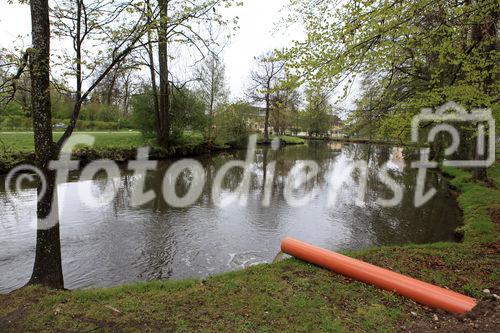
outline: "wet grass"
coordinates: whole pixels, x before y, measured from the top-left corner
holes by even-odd
[[[8,295],[0,295],[0,331],[46,331],[50,332],[69,331],[96,331],[237,332],[379,332],[404,331],[420,318],[432,318],[432,310],[399,296],[341,276],[294,259],[290,259],[275,264],[254,266],[245,270],[217,275],[204,280],[158,281],[140,283],[112,288],[68,291],[56,291],[34,286],[23,288]],[[464,242],[377,248],[346,253],[351,256],[478,298],[486,297],[482,289],[498,286],[500,281],[498,242],[499,232],[496,212],[500,205],[500,164],[496,163],[489,171],[492,180],[486,184],[472,181],[469,173],[458,170],[445,170],[455,177],[451,183],[461,193],[458,199],[464,215]]]

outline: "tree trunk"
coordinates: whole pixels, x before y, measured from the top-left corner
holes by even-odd
[[[115,70],[112,76],[111,81],[108,87],[108,92],[107,90],[105,104],[111,106],[113,103],[113,97],[117,78],[119,70],[120,70],[119,65]]]
[[[51,288],[60,289],[64,289],[64,283],[62,267],[62,262],[60,238],[59,221],[55,225],[47,229],[40,219],[47,217],[51,213],[51,209],[58,210],[57,204],[53,205],[53,199],[57,194],[57,185],[55,182],[55,174],[51,171],[47,172],[43,171],[47,180],[47,190],[44,196],[39,199],[37,206],[37,216],[39,220],[38,224],[35,259],[32,275],[28,284],[40,284]]]
[[[50,29],[48,0],[30,0],[32,27],[32,49],[30,59],[30,65],[32,104],[32,112],[35,148],[35,163],[43,172],[47,181],[47,192],[38,200],[37,209],[38,226],[36,252],[33,272],[29,284],[40,284],[55,288],[64,288],[62,271],[59,226],[58,222],[51,228],[47,229],[42,224],[41,220],[50,214],[52,207],[52,198],[56,190],[54,173],[48,170],[48,165],[55,152],[53,140],[51,118],[50,79]],[[38,191],[40,197],[40,187]]]
[[[217,70],[214,58],[212,59],[211,74],[210,72],[211,78],[210,97],[209,114],[208,135],[208,143],[210,147],[212,146],[213,138],[212,132],[213,122],[213,118],[215,102],[215,87],[216,81],[214,76],[218,74],[216,72]]]
[[[131,86],[132,82],[131,81],[131,72],[129,72],[126,77],[124,83],[124,88],[123,107],[123,115],[124,117],[128,117],[129,113],[129,105]]]
[[[264,141],[265,143],[269,142],[269,124],[270,104],[270,95],[267,91],[265,99],[266,104],[265,113],[264,135]]]
[[[159,0],[158,2],[160,10],[160,19],[158,32],[159,62],[160,85],[159,94],[159,114],[157,118],[159,119],[157,138],[158,143],[162,146],[167,147],[169,143],[170,127],[170,93],[168,75],[169,75],[167,42],[168,24],[167,20],[168,18],[168,0]]]
[[[486,70],[487,74],[483,82],[483,90],[485,94],[491,96],[494,91],[493,87],[495,83],[494,70],[494,63],[491,55],[497,47],[496,38],[497,34],[496,23],[498,22],[499,14],[498,9],[493,9],[490,17],[488,17],[486,21],[473,25],[472,30],[471,37],[473,41],[479,43],[484,40],[483,51],[485,62],[490,64],[485,68],[480,68],[481,71]],[[473,172],[473,178],[479,181],[483,181],[487,180],[487,168],[475,168]],[[483,160],[484,156],[478,156],[477,147],[474,148],[475,154],[475,160]],[[483,5],[481,1],[477,1],[477,6],[481,6]],[[491,138],[485,138],[486,141]]]
[[[152,33],[148,32],[148,55],[150,64],[149,65],[150,72],[151,82],[152,95],[154,104],[154,110],[156,121],[156,129],[158,136],[161,131],[160,127],[160,120],[159,113],[160,115],[159,106],[159,101],[157,85],[156,80],[156,74],[154,64],[153,50],[151,42],[151,34]]]

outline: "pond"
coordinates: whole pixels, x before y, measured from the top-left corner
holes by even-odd
[[[200,197],[193,205],[185,208],[174,208],[167,205],[160,194],[164,173],[174,161],[161,161],[157,171],[147,172],[145,189],[154,189],[158,195],[156,199],[140,207],[132,207],[129,203],[131,188],[137,180],[124,164],[117,196],[109,205],[98,209],[88,207],[79,201],[77,175],[72,175],[69,182],[57,186],[65,189],[64,205],[61,209],[61,245],[65,288],[105,287],[144,280],[197,277],[243,268],[254,264],[271,262],[278,253],[281,239],[290,236],[333,250],[359,249],[380,245],[435,242],[454,239],[454,229],[462,223],[456,200],[449,195],[446,178],[437,172],[428,172],[426,188],[434,186],[438,194],[421,208],[415,208],[413,194],[416,181],[416,170],[411,168],[402,149],[384,146],[310,142],[306,145],[290,146],[275,151],[270,148],[257,148],[247,206],[236,203],[221,208],[212,201],[212,182],[218,169],[228,161],[236,159],[244,160],[246,151],[223,152],[195,158],[204,166],[207,182]],[[28,187],[16,193],[17,205],[9,201],[5,192],[5,179],[0,177],[0,292],[7,292],[25,284],[31,275],[35,253],[36,232],[31,224],[36,210],[36,188]],[[319,173],[305,185],[314,186],[319,190],[309,203],[302,207],[291,207],[284,198],[283,182],[290,171],[300,160],[313,160],[319,164]],[[377,174],[382,165],[387,162],[391,177],[404,187],[403,200],[396,207],[384,208],[376,202],[377,198],[390,198],[394,193],[378,179]],[[359,175],[356,171],[346,172],[344,167],[351,161],[360,159],[368,161],[368,178],[365,204],[359,207],[355,202],[358,192]],[[264,194],[264,178],[272,176],[267,168],[276,161],[276,170],[272,180],[272,194],[268,208],[262,205]],[[223,183],[227,191],[236,187],[243,174],[242,169],[231,169]],[[341,184],[337,191],[337,198],[333,208],[327,204],[328,190],[332,183]],[[105,180],[97,176],[94,180],[79,183],[94,190],[102,188]],[[176,185],[179,196],[189,186],[189,177],[179,177]]]

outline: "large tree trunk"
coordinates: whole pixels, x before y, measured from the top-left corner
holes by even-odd
[[[159,114],[157,118],[159,119],[157,138],[158,144],[165,147],[169,145],[170,125],[170,93],[168,76],[169,72],[168,63],[167,37],[168,29],[167,14],[168,4],[168,0],[159,0],[158,2],[160,10],[160,19],[158,32],[159,62],[160,85],[159,94]]]
[[[64,289],[64,281],[63,277],[62,264],[59,221],[55,221],[51,219],[47,222],[40,221],[47,217],[54,209],[57,219],[57,203],[53,199],[57,200],[57,185],[55,182],[55,176],[54,172],[43,170],[47,181],[47,190],[44,196],[39,198],[37,209],[38,224],[35,259],[32,275],[28,284],[39,284],[53,288],[60,289]],[[51,224],[47,229],[47,223]]]
[[[32,99],[32,113],[35,149],[35,163],[43,172],[47,181],[47,191],[38,201],[37,208],[38,226],[35,262],[32,275],[29,283],[40,284],[56,288],[63,288],[63,276],[62,271],[59,226],[57,222],[47,229],[41,220],[49,215],[52,209],[52,198],[56,190],[54,173],[48,170],[48,165],[55,152],[52,133],[50,87],[50,29],[48,0],[30,0],[32,27],[32,49],[30,59],[31,91]],[[40,196],[40,187],[38,191]]]

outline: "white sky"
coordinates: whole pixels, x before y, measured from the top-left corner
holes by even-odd
[[[240,18],[239,23],[240,28],[237,34],[231,41],[224,52],[226,65],[226,72],[233,97],[238,96],[242,96],[254,61],[254,57],[272,49],[279,48],[289,45],[292,40],[301,38],[301,33],[299,29],[286,32],[282,31],[276,32],[275,25],[284,14],[281,10],[285,7],[289,0],[246,0],[243,6],[230,10],[229,13]]]
[[[288,29],[289,31],[280,30],[276,32],[275,26],[286,13],[286,5],[289,0],[246,0],[242,7],[224,10],[230,15],[239,17],[239,30],[230,42],[223,53],[226,65],[226,74],[232,98],[243,98],[249,75],[255,57],[266,51],[289,45],[292,40],[302,38],[301,28]],[[30,44],[30,14],[28,5],[9,5],[6,0],[0,0],[0,47],[6,47],[10,48],[15,45],[21,48]],[[354,97],[350,96],[342,105],[348,106]],[[57,49],[57,44],[52,46]]]

